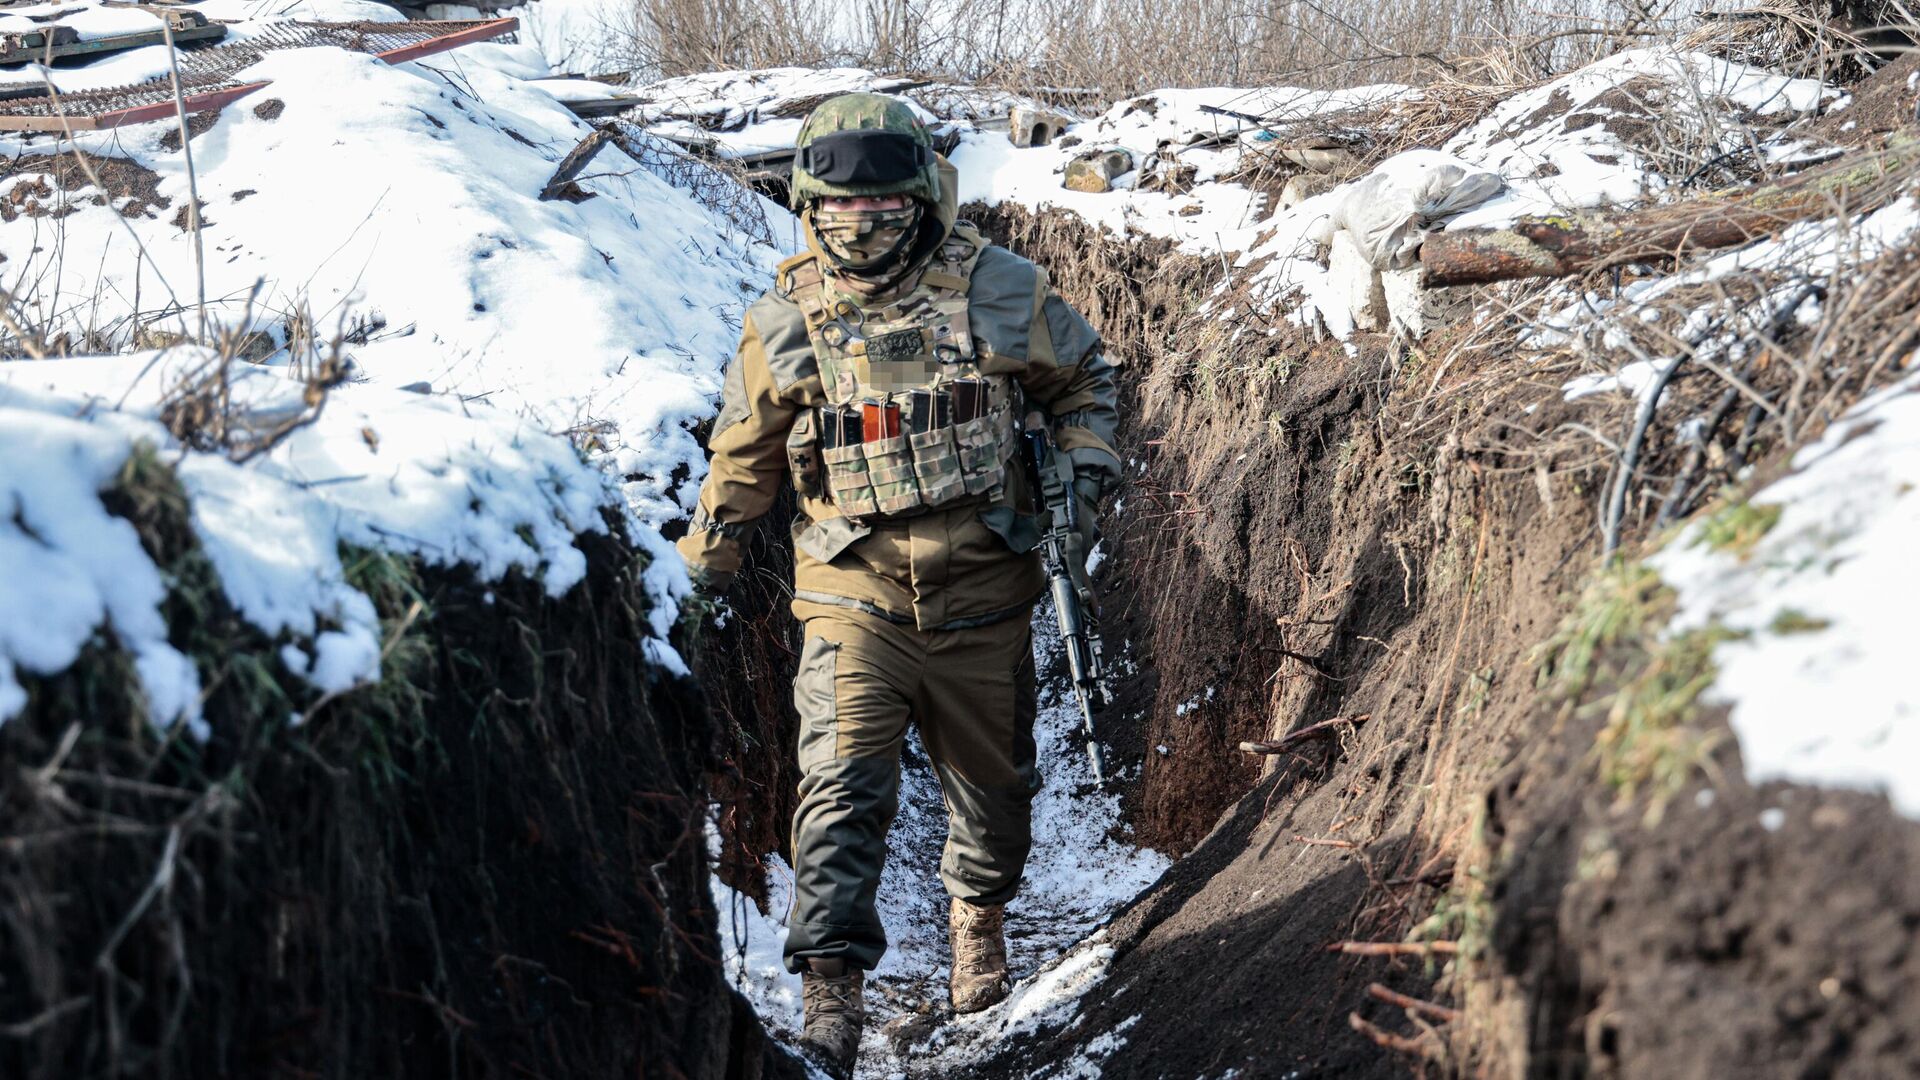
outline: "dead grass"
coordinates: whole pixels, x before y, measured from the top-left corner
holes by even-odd
[[[1710,8],[1701,14],[1700,25],[1679,40],[1683,48],[1701,49],[1733,60],[1827,81],[1852,82],[1871,74],[1877,65],[1874,50],[1876,41],[1885,46],[1890,36],[1880,29],[1910,23],[1913,17],[1897,4],[1883,3],[1840,4],[1803,0],[1765,0],[1717,11]]]

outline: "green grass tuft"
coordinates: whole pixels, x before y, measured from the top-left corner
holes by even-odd
[[[1709,516],[1694,544],[1704,544],[1712,550],[1731,553],[1744,560],[1749,557],[1756,546],[1778,523],[1782,510],[1779,505],[1739,501],[1726,504]]]
[[[1698,771],[1707,766],[1718,739],[1698,725],[1698,698],[1718,675],[1711,655],[1718,644],[1742,635],[1717,624],[1672,635],[1662,633],[1673,611],[1673,596],[1654,570],[1642,563],[1622,560],[1607,566],[1594,577],[1553,636],[1535,651],[1539,686],[1566,709],[1586,715],[1601,711],[1606,721],[1594,744],[1600,777],[1625,801],[1649,796],[1648,822],[1658,821],[1668,800]]]
[[[1574,609],[1560,624],[1554,635],[1535,650],[1534,659],[1538,669],[1537,685],[1566,701],[1584,696],[1599,674],[1596,663],[1604,651],[1645,638],[1651,627],[1663,623],[1672,611],[1673,597],[1654,570],[1642,563],[1619,560],[1602,569],[1587,585]]]
[[[1775,635],[1785,636],[1820,632],[1827,629],[1832,625],[1830,620],[1811,616],[1794,608],[1783,608],[1776,613],[1768,628]]]
[[[1596,741],[1601,777],[1626,801],[1643,792],[1651,796],[1649,819],[1658,821],[1666,803],[1708,760],[1719,739],[1695,724],[1699,697],[1719,675],[1711,656],[1716,645],[1741,635],[1716,625],[1646,642],[1637,664],[1626,665],[1619,689],[1594,704],[1607,706],[1607,722]]]

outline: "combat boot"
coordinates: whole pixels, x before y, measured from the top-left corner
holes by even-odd
[[[852,1076],[865,1017],[863,990],[865,971],[849,966],[843,959],[812,959],[803,975],[804,1028],[799,1047],[836,1080],[848,1080]]]
[[[953,1011],[962,1014],[978,1012],[1006,999],[1010,988],[1003,931],[1005,904],[977,905],[956,898],[951,901],[949,926],[952,957],[950,996]]]

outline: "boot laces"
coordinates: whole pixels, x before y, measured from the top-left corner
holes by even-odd
[[[821,1018],[859,1015],[862,995],[861,979],[856,972],[840,976],[815,975],[803,980],[803,998],[805,1011],[809,1018],[817,1017]]]
[[[952,921],[956,967],[969,971],[997,970],[1005,966],[1005,948],[1001,932],[1004,911],[1002,907],[979,907],[958,904]]]

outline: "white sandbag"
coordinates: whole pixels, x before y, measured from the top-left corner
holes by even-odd
[[[1382,273],[1370,265],[1351,232],[1342,228],[1334,233],[1329,246],[1329,284],[1348,309],[1355,329],[1363,331],[1381,331],[1387,328],[1388,309],[1383,290]]]
[[[1504,180],[1498,174],[1471,166],[1458,158],[1433,150],[1410,150],[1386,159],[1373,172],[1342,189],[1340,199],[1328,223],[1330,231],[1346,230],[1371,265],[1382,270],[1405,269],[1415,265],[1419,246],[1426,233],[1445,220],[1485,202],[1505,189]]]

